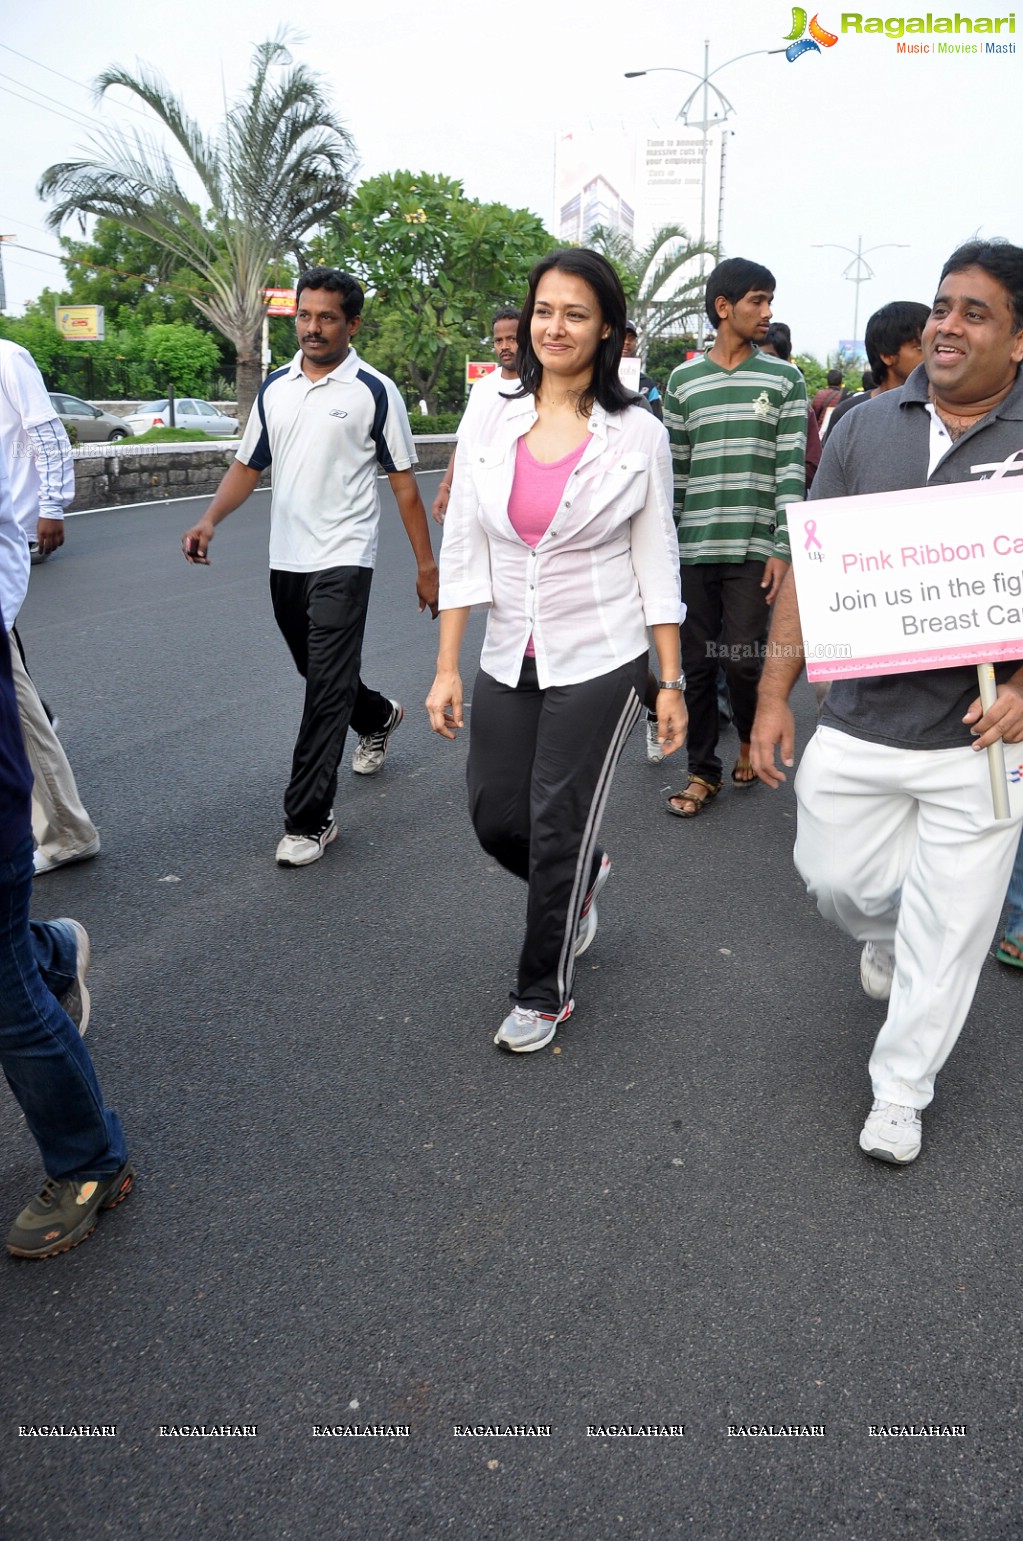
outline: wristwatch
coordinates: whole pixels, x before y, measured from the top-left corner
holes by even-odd
[[[686,678],[684,674],[680,674],[678,678],[673,680],[658,680],[658,686],[659,690],[675,690],[684,691],[686,686]]]

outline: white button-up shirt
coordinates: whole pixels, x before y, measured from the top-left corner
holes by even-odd
[[[512,687],[518,682],[525,646],[533,635],[539,688],[577,683],[608,673],[648,651],[647,625],[681,622],[686,612],[681,596],[677,539],[672,516],[672,472],[667,432],[650,412],[638,406],[610,414],[594,403],[589,422],[590,439],[567,485],[550,527],[534,549],[516,533],[507,515],[518,441],[538,420],[532,395],[513,401],[496,396],[460,436],[440,558],[440,608],[482,605],[491,607],[480,666],[495,679]]]

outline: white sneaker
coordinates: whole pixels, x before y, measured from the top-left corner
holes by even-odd
[[[648,762],[654,764],[660,764],[664,758],[663,748],[658,741],[658,722],[656,716],[648,713],[646,721],[646,750]]]
[[[88,860],[96,856],[100,850],[100,840],[99,835],[78,851],[66,856],[48,856],[38,846],[33,853],[34,876],[40,876],[64,866]]]
[[[874,1000],[887,1001],[890,997],[895,967],[894,953],[880,944],[868,941],[863,947],[860,960],[860,980],[863,991]]]
[[[534,1009],[515,1006],[502,1023],[493,1042],[517,1053],[533,1052],[543,1048],[554,1037],[557,1027],[571,1016],[575,1002],[570,999],[559,1013],[542,1013]]]
[[[312,836],[286,834],[280,841],[276,851],[276,861],[279,866],[298,867],[313,863],[321,858],[327,845],[336,839],[338,831],[332,811],[327,821],[318,833]]]
[[[598,872],[593,884],[584,897],[580,915],[580,921],[574,953],[577,958],[588,949],[596,934],[598,927],[598,918],[595,900],[610,875],[611,863],[606,851],[602,857]]]
[[[922,1139],[922,1128],[920,1111],[914,1108],[875,1099],[859,1137],[860,1148],[867,1154],[881,1160],[898,1164],[911,1162],[919,1155]]]
[[[376,733],[361,736],[352,758],[351,767],[354,772],[361,775],[371,775],[377,773],[383,767],[390,737],[400,724],[404,715],[403,708],[397,701],[391,700],[391,713],[384,727]]]

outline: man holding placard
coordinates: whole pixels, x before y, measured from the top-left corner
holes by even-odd
[[[847,661],[808,664],[808,673],[835,677],[815,736],[805,751],[796,780],[799,820],[794,860],[821,912],[863,943],[859,977],[866,994],[890,1003],[869,1063],[875,1101],[860,1136],[860,1149],[884,1161],[909,1163],[921,1150],[921,1111],[932,1101],[935,1078],[959,1037],[999,915],[1023,818],[1023,752],[1009,753],[1008,818],[995,815],[986,749],[1023,743],[1023,603],[1011,599],[1014,584],[1023,589],[1023,541],[1016,552],[1011,532],[1022,529],[1012,479],[990,485],[1023,449],[1023,250],[1004,242],[974,242],[959,248],[945,265],[923,338],[923,362],[901,388],[867,402],[836,425],[823,456],[797,542],[802,558],[777,597],[752,739],[753,767],[770,787],[786,779],[775,758],[792,767],[795,737],[787,697],[804,664],[804,639],[823,636],[821,617],[833,610],[853,640]],[[991,705],[981,703],[974,662],[996,658]],[[920,520],[930,512],[944,536],[921,539]],[[843,529],[843,513],[856,512],[856,540]],[[958,541],[946,532],[952,509],[961,521]],[[952,488],[969,481],[985,485],[964,497]]]

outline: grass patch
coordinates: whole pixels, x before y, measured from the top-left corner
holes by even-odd
[[[209,443],[226,442],[221,435],[215,437],[197,429],[160,427],[148,430],[142,434],[133,436],[128,442],[133,443],[168,443],[201,441]]]

